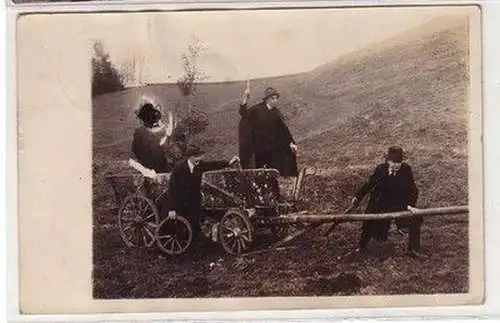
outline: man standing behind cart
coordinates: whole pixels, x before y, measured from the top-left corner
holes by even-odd
[[[221,169],[231,166],[240,160],[237,156],[233,157],[230,161],[206,161],[202,160],[205,151],[194,145],[188,145],[184,153],[185,160],[182,161],[175,166],[171,174],[169,182],[168,197],[164,200],[162,208],[168,208],[168,214],[173,215],[177,214],[186,218],[190,223],[193,229],[193,236],[196,237],[200,230],[201,189],[202,172]]]
[[[374,172],[369,179],[360,189],[355,195],[351,202],[353,206],[357,206],[366,194],[370,192],[370,199],[365,213],[385,213],[403,211],[407,210],[414,211],[418,196],[418,190],[415,183],[411,167],[406,163],[403,162],[403,151],[401,147],[394,146],[389,148],[386,157],[386,162],[377,166]],[[391,223],[391,219],[382,219],[378,220],[369,220],[363,221],[362,231],[359,245],[360,251],[366,251],[371,238],[381,241],[387,240]],[[419,258],[420,236],[421,217],[414,216],[406,219],[400,219],[396,221],[399,227],[407,227],[409,230],[409,238],[407,252],[408,256]]]
[[[243,168],[273,168],[278,170],[281,176],[287,177],[298,175],[296,159],[297,146],[284,120],[283,116],[278,108],[278,104],[280,95],[274,88],[269,87],[265,90],[263,98],[261,102],[247,109],[247,104],[250,93],[247,86],[239,111],[241,118],[239,126],[239,147],[241,162]]]

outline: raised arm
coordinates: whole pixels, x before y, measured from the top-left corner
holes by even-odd
[[[248,109],[248,101],[250,97],[250,91],[249,86],[247,81],[247,88],[246,88],[242,98],[242,100],[239,107],[239,115],[243,117],[247,115]]]

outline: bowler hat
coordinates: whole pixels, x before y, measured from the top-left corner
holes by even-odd
[[[196,156],[200,156],[204,154],[206,152],[198,146],[191,144],[186,147],[186,148],[183,152],[184,157],[188,158],[189,157]]]
[[[271,87],[269,87],[265,89],[264,94],[263,100],[265,100],[270,97],[273,96],[280,96],[279,92],[275,89]]]
[[[395,162],[402,162],[402,161],[404,158],[404,153],[402,148],[398,146],[391,146],[393,147],[389,147],[386,157],[386,159]]]

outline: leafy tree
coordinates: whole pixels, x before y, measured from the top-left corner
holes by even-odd
[[[95,41],[93,45],[92,70],[92,96],[94,96],[106,93],[118,91],[124,88],[122,77],[111,61],[108,53],[104,49],[104,47],[101,41]]]

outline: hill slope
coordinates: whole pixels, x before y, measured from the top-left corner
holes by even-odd
[[[299,142],[300,149],[298,158],[300,165],[361,169],[353,177],[366,176],[366,168],[379,161],[388,145],[399,144],[409,151],[411,162],[418,174],[417,178],[424,189],[424,204],[435,204],[440,202],[463,203],[467,201],[467,136],[468,38],[466,18],[454,17],[444,22],[432,22],[394,38],[350,54],[303,74],[252,81],[252,100],[257,101],[264,88],[272,84],[282,93],[282,109],[288,120],[292,132]],[[140,94],[144,93],[156,96],[169,108],[174,108],[180,97],[175,85],[168,84],[128,90],[98,97],[93,102],[95,160],[124,159],[128,157],[132,133],[137,123],[132,111]],[[211,122],[203,137],[213,157],[229,157],[237,152],[238,101],[245,86],[243,82],[201,84],[199,91],[199,97]],[[436,195],[426,197],[425,191],[438,186],[441,192],[452,190],[446,196]]]

